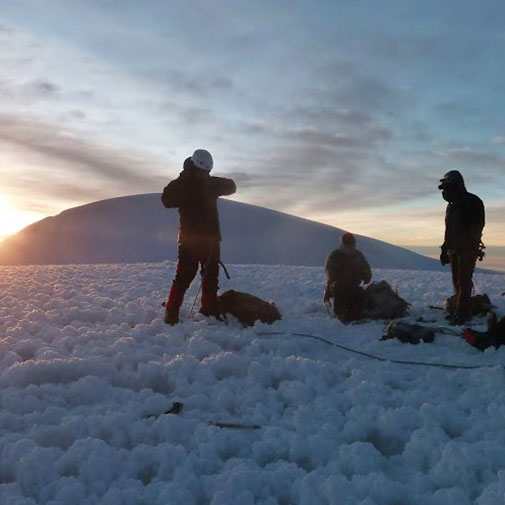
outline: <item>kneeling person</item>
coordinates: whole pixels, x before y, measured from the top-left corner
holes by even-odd
[[[372,277],[371,268],[365,257],[356,247],[356,238],[350,233],[346,233],[341,236],[339,248],[330,253],[326,260],[325,268],[326,274],[326,286],[323,301],[328,302],[332,297],[334,301],[334,313],[339,320],[345,323],[359,319],[362,314],[364,298],[364,291],[360,283],[368,284]]]

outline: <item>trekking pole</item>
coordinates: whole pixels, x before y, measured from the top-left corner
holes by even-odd
[[[222,261],[219,261],[219,264],[222,268],[228,280],[232,279],[231,278],[226,267]]]
[[[200,281],[199,286],[192,303],[190,311],[188,317],[191,318],[193,313],[194,308],[196,303],[196,301],[200,293],[202,287],[202,283],[200,279]]]

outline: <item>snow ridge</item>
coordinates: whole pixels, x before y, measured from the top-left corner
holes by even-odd
[[[109,199],[66,210],[57,216],[47,218],[31,225],[0,244],[0,265],[145,262],[156,262],[177,258],[177,246],[178,214],[176,209],[163,209],[159,194],[145,194]],[[222,258],[225,263],[239,263],[317,266],[324,264],[325,257],[336,247],[343,230],[265,208],[224,199],[219,199],[220,220],[224,239],[222,245]],[[423,270],[441,270],[443,266],[437,261],[396,246],[370,238],[358,236],[358,247],[365,253],[372,267]]]

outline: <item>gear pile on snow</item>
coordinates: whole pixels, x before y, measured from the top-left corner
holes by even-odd
[[[486,332],[480,332],[469,328],[465,329],[462,335],[467,343],[480,350],[484,350],[493,345],[496,349],[505,343],[505,317],[503,317],[499,320],[494,312],[488,312],[488,327]]]
[[[381,340],[386,340],[395,338],[404,343],[419,344],[421,341],[427,343],[432,343],[436,337],[433,329],[416,324],[412,324],[401,320],[396,320],[389,323],[384,330],[384,334],[381,338]]]
[[[392,288],[385,280],[377,282],[373,282],[366,287],[365,292],[365,296],[363,312],[363,318],[376,319],[391,319],[400,318],[405,316],[409,313],[410,304],[398,295],[397,291]]]
[[[486,294],[480,294],[471,297],[472,316],[480,316],[485,315],[494,307],[488,295]],[[451,296],[446,300],[444,308],[448,318],[452,318],[455,312],[455,296]]]
[[[226,317],[226,314],[230,314],[235,317],[246,326],[252,326],[258,320],[264,323],[271,324],[276,321],[281,319],[281,315],[274,303],[268,302],[248,293],[245,293],[232,290],[227,290],[218,296],[219,309],[221,314]]]

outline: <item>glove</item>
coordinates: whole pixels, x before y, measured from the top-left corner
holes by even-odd
[[[444,249],[442,249],[442,251],[440,255],[440,261],[442,265],[445,265],[450,263],[450,259],[448,254],[446,250]]]

